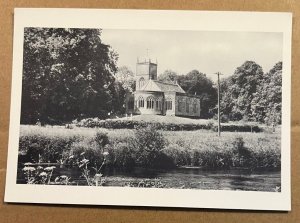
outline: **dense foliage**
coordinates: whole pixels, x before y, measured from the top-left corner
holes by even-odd
[[[282,62],[278,62],[269,72],[264,73],[260,65],[252,61],[247,61],[236,69],[233,75],[230,76],[221,80],[221,115],[222,121],[238,121],[242,120],[247,121],[254,121],[274,126],[281,123],[281,107],[282,67]],[[209,118],[217,114],[217,90],[212,81],[204,74],[196,70],[193,70],[185,75],[179,75],[175,72],[171,70],[167,70],[159,76],[159,80],[171,83],[178,83],[188,94],[199,95],[201,98],[201,118]]]
[[[269,72],[264,74],[262,69],[259,65],[252,61],[246,61],[243,65],[237,68],[234,74],[228,78],[222,80],[221,85],[221,113],[223,120],[228,120],[239,121],[237,120],[254,121],[274,125],[281,123],[281,107],[282,67],[282,63],[280,62],[275,65]]]
[[[240,167],[256,169],[280,169],[280,136],[275,134],[261,133],[254,134],[250,133],[243,133],[243,137],[224,133],[224,137],[219,137],[214,133],[205,132],[200,138],[198,131],[188,132],[160,131],[150,124],[147,128],[139,127],[133,130],[118,130],[108,131],[98,130],[91,134],[91,129],[70,129],[66,130],[62,129],[53,132],[53,128],[40,127],[30,128],[25,132],[21,133],[19,144],[19,163],[21,165],[27,162],[47,162],[72,165],[76,166],[69,157],[77,157],[84,153],[85,158],[89,160],[89,165],[99,167],[104,158],[103,151],[108,151],[106,166],[118,168],[129,168],[138,166],[156,168],[163,168],[179,166],[197,166],[210,169]]]
[[[120,92],[120,87],[113,76],[117,70],[116,64],[117,54],[107,45],[100,40],[101,30],[97,29],[74,29],[52,28],[25,28],[24,33],[24,53],[22,93],[22,102],[21,123],[35,123],[39,120],[42,123],[61,123],[72,120],[79,117],[106,117],[108,113],[112,113],[120,110],[120,102],[123,96]]]
[[[126,66],[122,66],[120,67],[119,67],[117,72],[115,76],[116,80],[120,83],[122,84],[123,89],[127,90],[126,91],[131,93],[135,91],[135,76],[132,70]]]

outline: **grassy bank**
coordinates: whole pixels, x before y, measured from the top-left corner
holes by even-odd
[[[207,130],[187,131],[159,131],[151,129],[121,129],[115,130],[107,129],[81,128],[67,129],[59,127],[21,126],[19,146],[19,163],[32,162],[60,162],[69,163],[68,158],[72,156],[77,156],[84,152],[87,159],[90,160],[90,165],[100,165],[103,159],[103,152],[107,151],[109,154],[107,158],[107,165],[114,167],[124,168],[128,168],[136,166],[145,166],[163,168],[170,168],[178,166],[192,166],[211,169],[238,167],[256,169],[280,169],[281,162],[280,147],[280,134],[258,133],[223,133],[221,137],[216,136],[216,133]],[[108,141],[101,144],[103,135],[107,136]]]

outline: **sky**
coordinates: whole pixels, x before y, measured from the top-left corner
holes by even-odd
[[[127,66],[135,73],[136,62],[138,57],[141,60],[148,56],[154,63],[157,58],[158,66],[158,74],[162,74],[165,70],[170,69],[180,74],[185,74],[194,69],[198,70],[214,80],[216,75],[213,74],[220,71],[225,77],[233,74],[236,68],[248,60],[252,60],[259,64],[263,68],[264,72],[268,72],[277,62],[282,61],[282,51],[283,37],[282,33],[254,32],[229,32],[199,31],[155,30],[121,30],[103,29],[101,36],[102,42],[111,46],[119,55],[118,66]]]

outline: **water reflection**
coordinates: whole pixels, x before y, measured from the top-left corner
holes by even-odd
[[[133,168],[129,170],[122,169],[106,168],[103,173],[107,178],[107,186],[124,186],[131,182],[138,182],[144,179],[158,179],[165,184],[167,188],[188,188],[203,189],[226,190],[236,190],[259,191],[275,191],[275,188],[280,186],[280,171],[252,171],[244,169],[218,170],[206,170],[195,168],[180,168],[169,170],[162,170],[142,168]],[[56,168],[53,177],[64,175],[70,176],[72,180],[77,182],[78,185],[84,185],[85,181],[81,175],[81,171],[79,169],[71,168]],[[26,183],[20,179],[22,179],[21,172],[18,175],[18,183]]]

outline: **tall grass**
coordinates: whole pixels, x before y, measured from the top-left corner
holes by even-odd
[[[280,169],[281,162],[280,139],[280,134],[258,133],[222,133],[221,137],[217,137],[216,133],[204,130],[190,131],[166,131],[151,129],[149,131],[129,129],[122,129],[114,130],[99,128],[80,128],[68,129],[61,127],[21,126],[19,145],[19,162],[62,162],[70,156],[84,152],[88,155],[92,163],[101,163],[103,158],[102,154],[104,150],[109,152],[107,159],[107,165],[115,167],[126,168],[142,165],[146,165],[150,167],[161,166],[161,167],[192,166],[211,169],[236,167],[240,168],[263,169]],[[101,142],[103,135],[107,135],[107,142],[101,146]],[[151,145],[151,142],[156,141],[158,136],[161,143]],[[158,151],[154,153],[145,151],[150,151],[153,146]]]

